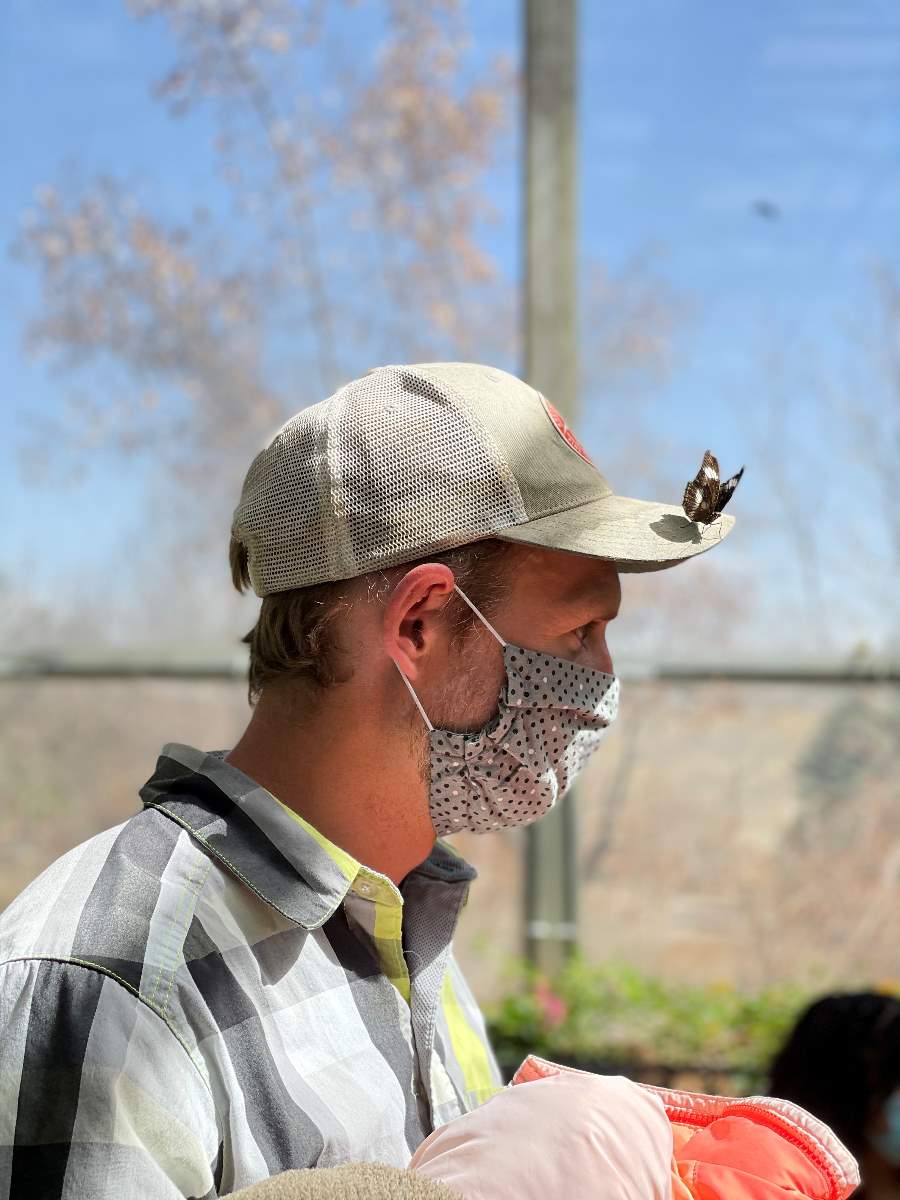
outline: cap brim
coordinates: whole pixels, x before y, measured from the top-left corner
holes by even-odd
[[[681,507],[610,495],[586,504],[496,532],[493,536],[500,539],[565,551],[614,562],[620,571],[633,572],[659,570],[674,566],[715,546],[727,536],[734,524],[734,518],[723,513],[707,526],[689,520]]]

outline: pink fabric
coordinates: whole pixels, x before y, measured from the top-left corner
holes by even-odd
[[[672,1128],[660,1098],[623,1077],[565,1072],[504,1090],[477,1109],[436,1130],[416,1151],[410,1166],[432,1180],[442,1182],[468,1200],[556,1200],[563,1195],[568,1200],[672,1200]]]

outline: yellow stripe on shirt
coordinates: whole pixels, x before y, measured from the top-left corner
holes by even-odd
[[[387,977],[408,1004],[411,997],[410,979],[402,942],[402,928],[403,908],[401,903],[389,903],[380,899],[375,901],[374,928],[374,937],[382,969]]]
[[[461,1069],[466,1089],[475,1103],[481,1104],[502,1089],[495,1083],[486,1048],[482,1037],[468,1021],[454,989],[449,973],[444,976],[442,991],[442,1005],[449,1032],[453,1052]]]

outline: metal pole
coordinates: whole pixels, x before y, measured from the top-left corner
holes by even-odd
[[[526,380],[547,396],[571,423],[577,415],[576,212],[576,0],[525,0],[525,132],[524,296],[523,313]],[[528,958],[543,971],[553,974],[570,954],[577,941],[576,807],[571,792],[563,803],[526,831],[525,941]]]

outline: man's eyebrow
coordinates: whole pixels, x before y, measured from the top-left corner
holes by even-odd
[[[561,602],[566,605],[587,604],[594,604],[603,610],[604,616],[608,615],[608,619],[613,619],[618,613],[620,604],[616,603],[614,607],[606,588],[592,580],[588,580],[574,585],[565,591],[561,598]]]

